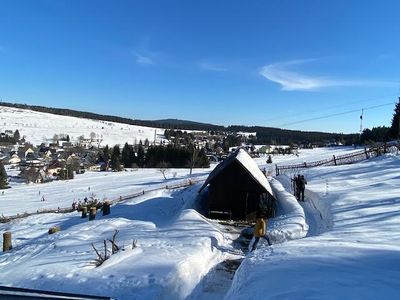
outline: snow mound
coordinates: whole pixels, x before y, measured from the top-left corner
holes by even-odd
[[[303,208],[298,203],[298,202],[294,196],[286,191],[284,187],[275,179],[271,179],[270,183],[278,203],[278,209],[279,213],[277,217],[272,220],[270,228],[268,230],[272,243],[282,243],[288,240],[298,239],[306,236],[308,229]]]

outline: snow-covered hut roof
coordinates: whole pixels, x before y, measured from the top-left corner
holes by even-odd
[[[210,174],[205,182],[202,186],[199,191],[200,192],[216,177],[229,165],[235,161],[239,162],[249,174],[255,180],[271,195],[273,194],[271,187],[268,180],[259,168],[255,162],[246,151],[240,148],[218,165],[215,168]]]

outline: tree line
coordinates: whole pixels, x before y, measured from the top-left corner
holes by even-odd
[[[195,167],[202,168],[209,167],[209,161],[205,153],[204,149],[198,149],[193,146],[184,148],[171,145],[164,146],[160,145],[153,145],[148,147],[146,152],[141,140],[137,146],[129,145],[127,142],[121,150],[118,144],[111,148],[107,146],[102,149],[99,153],[98,162],[106,163],[112,170],[121,171],[123,167],[130,168],[141,168],[145,167],[150,168],[157,168],[161,166],[175,168],[188,168]]]
[[[228,131],[237,132],[241,131],[244,132],[256,132],[256,136],[250,138],[250,141],[256,144],[272,144],[281,145],[295,143],[299,144],[304,143],[315,143],[334,140],[339,141],[343,144],[348,145],[354,144],[358,139],[358,134],[348,134],[332,133],[308,131],[290,130],[282,129],[278,128],[254,126],[246,126],[234,125],[227,127]]]
[[[122,123],[125,124],[168,129],[197,130],[201,131],[234,132],[242,131],[247,132],[257,132],[257,143],[262,144],[279,144],[300,143],[305,141],[312,142],[320,142],[335,139],[337,140],[342,139],[345,144],[352,144],[352,141],[358,141],[358,134],[344,134],[291,130],[269,127],[233,125],[227,127],[218,125],[189,121],[173,119],[159,120],[143,120],[126,118],[122,117],[99,114],[68,109],[47,107],[33,105],[9,103],[7,102],[0,102],[0,106],[15,107],[13,108],[27,109],[42,112],[75,117]]]
[[[390,127],[384,126],[374,127],[371,129],[368,128],[364,129],[360,137],[360,142],[363,144],[367,143],[382,142],[386,142],[391,140],[400,139],[400,96],[399,101],[396,103],[393,114]]]

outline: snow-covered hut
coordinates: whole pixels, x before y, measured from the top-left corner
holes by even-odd
[[[267,179],[255,162],[244,149],[238,149],[216,167],[210,174],[205,182],[200,189],[199,193],[209,184],[208,197],[208,211],[210,217],[214,217],[236,220],[254,220],[258,211],[267,213],[270,218],[274,213],[275,201],[271,187]]]

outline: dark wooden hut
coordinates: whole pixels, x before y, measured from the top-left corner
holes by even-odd
[[[269,217],[273,217],[275,213],[275,201],[271,187],[267,179],[255,162],[244,149],[239,149],[218,165],[211,173],[199,191],[200,192],[209,185],[208,192],[208,209],[209,217],[213,218],[250,221],[255,219],[257,212],[264,213]]]

